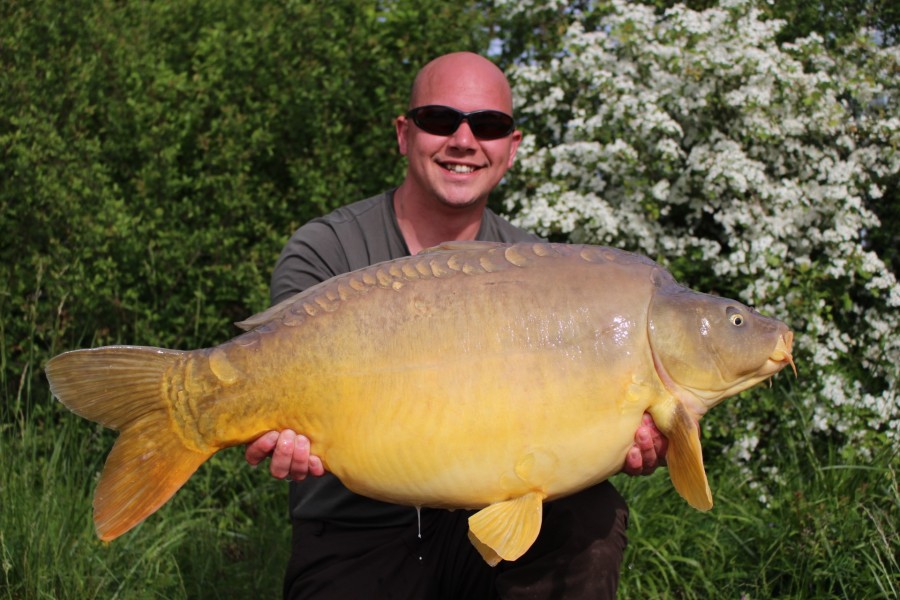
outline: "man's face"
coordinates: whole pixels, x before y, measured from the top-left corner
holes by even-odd
[[[461,207],[471,205],[486,198],[513,163],[516,151],[521,139],[521,132],[517,131],[503,138],[492,140],[479,139],[473,133],[467,120],[463,121],[453,133],[445,136],[430,134],[421,129],[406,116],[397,118],[396,128],[400,153],[408,157],[408,172],[406,181],[418,195],[433,198],[447,206]],[[441,105],[452,107],[464,112],[494,109],[511,115],[511,100],[505,80],[492,71],[484,72],[481,64],[468,65],[458,62],[430,73],[418,87],[411,106]]]

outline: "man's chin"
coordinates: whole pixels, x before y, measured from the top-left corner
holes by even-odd
[[[488,196],[488,192],[484,191],[480,186],[477,189],[473,186],[443,186],[436,190],[436,196],[444,206],[461,209],[473,207],[481,207],[485,202]]]
[[[466,196],[462,197],[458,196],[449,196],[443,195],[438,197],[441,204],[449,208],[460,210],[463,210],[475,207],[480,209],[483,204],[483,200],[486,200],[486,196],[482,198],[480,197]]]

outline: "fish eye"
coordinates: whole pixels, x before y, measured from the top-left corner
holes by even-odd
[[[732,307],[730,307],[727,311],[729,315],[729,319],[732,324],[737,327],[740,327],[744,325],[746,320],[743,314],[739,310]]]

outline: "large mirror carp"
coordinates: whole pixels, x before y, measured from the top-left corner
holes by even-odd
[[[594,485],[620,471],[645,410],[669,440],[668,467],[674,487],[693,507],[707,511],[713,503],[704,469],[697,423],[710,407],[792,365],[792,334],[787,326],[736,301],[692,291],[676,282],[664,268],[645,257],[607,247],[554,244],[506,244],[458,242],[335,277],[243,322],[247,332],[216,347],[187,351],[118,345],[67,352],[51,359],[45,367],[53,394],[75,413],[119,431],[94,495],[94,520],[99,537],[107,541],[124,534],[163,505],[212,454],[226,447],[244,444],[269,431],[289,428],[310,437],[312,453],[352,491],[383,501],[416,506],[481,509],[469,519],[470,538],[489,564],[520,557],[540,531],[542,503]]]

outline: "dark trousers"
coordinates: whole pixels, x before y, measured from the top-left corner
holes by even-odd
[[[545,504],[541,531],[534,545],[516,562],[502,562],[494,569],[486,564],[468,540],[468,518],[473,511],[421,510],[421,538],[418,525],[367,529],[349,528],[321,522],[296,522],[293,529],[292,552],[285,581],[284,594],[285,599],[347,600],[364,599],[440,600],[447,599],[611,599],[615,597],[626,540],[628,512],[625,502],[608,481],[576,494]]]

